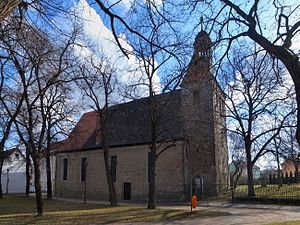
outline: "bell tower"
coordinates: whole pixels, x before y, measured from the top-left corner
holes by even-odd
[[[228,183],[227,152],[227,141],[226,132],[224,97],[223,93],[218,84],[213,74],[211,66],[212,58],[212,42],[207,31],[201,30],[195,38],[194,47],[194,52],[187,71],[181,85],[181,109],[183,121],[184,133],[186,143],[185,148],[186,158],[185,173],[186,183],[190,183],[191,179],[194,183],[196,178],[201,178],[204,183],[203,187],[206,194],[211,195],[221,194],[227,187]],[[223,112],[223,118],[221,115]]]
[[[211,69],[211,59],[212,53],[211,55],[212,42],[207,32],[203,30],[201,30],[198,34],[195,39],[194,46],[194,52],[190,63],[189,68],[183,82],[183,84],[186,82],[199,82],[204,79],[207,78],[212,78]]]

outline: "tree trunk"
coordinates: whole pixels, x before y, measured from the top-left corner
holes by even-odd
[[[31,164],[29,150],[30,149],[26,149],[26,188],[25,193],[26,197],[29,197],[30,191],[30,180],[31,176],[30,171],[31,173],[30,168]]]
[[[281,186],[282,188],[282,182],[283,184],[281,173],[280,167],[279,154],[277,146],[276,147],[276,154],[277,168],[277,172],[278,186],[278,190]]]
[[[297,106],[297,125],[296,138],[299,145],[300,145],[300,64],[299,57],[291,53],[289,49],[283,46],[279,46],[275,45],[269,41],[264,37],[258,34],[255,29],[249,29],[248,32],[248,36],[253,40],[262,46],[266,51],[280,60],[285,66],[291,76],[295,86],[296,98]]]
[[[249,166],[248,163],[248,159],[247,162],[247,167],[248,181],[247,179],[248,183],[248,197],[255,197],[254,183],[253,176],[253,169],[252,171],[253,167],[252,163],[251,161]]]
[[[149,168],[150,172],[149,173],[149,189],[148,204],[147,208],[150,209],[155,209],[156,207],[156,176],[156,148],[155,144],[151,146],[150,155],[150,159],[149,164],[150,162]]]
[[[105,168],[107,180],[108,185],[109,189],[109,199],[111,206],[116,206],[117,204],[116,192],[115,189],[113,181],[110,167],[109,158],[109,152],[108,148],[104,148],[103,154],[104,156]]]
[[[250,142],[251,141],[247,140],[245,142],[246,155],[247,165],[247,172],[248,190],[248,197],[255,197],[254,183],[253,176],[253,165],[251,157],[251,147]]]
[[[43,214],[43,208],[42,193],[41,189],[40,174],[39,159],[38,157],[40,156],[34,156],[33,158],[32,156],[34,168],[34,178],[35,188],[36,200],[37,214],[38,216],[42,216]]]
[[[299,179],[299,166],[298,159],[297,157],[297,161],[294,165],[295,169],[295,182],[298,183]]]
[[[243,171],[243,166],[242,169],[239,170],[236,177],[233,187],[233,189],[236,189],[238,182],[239,179]]]
[[[296,98],[297,106],[297,123],[296,138],[299,145],[300,145],[300,65],[299,58],[298,60],[294,60],[294,62],[289,68],[286,64],[286,67],[291,75],[295,85]]]
[[[98,113],[100,114],[101,134],[101,136],[103,151],[104,160],[106,176],[109,190],[109,199],[111,206],[116,206],[117,204],[117,198],[111,171],[110,166],[109,159],[109,149],[107,129],[106,123],[108,122],[108,115],[106,115],[107,113],[103,111],[103,112]]]
[[[2,182],[2,174],[3,160],[1,156],[2,151],[1,153],[0,151],[0,199],[4,198],[3,197]]]
[[[45,156],[46,160],[46,166],[47,182],[47,199],[52,199],[52,188],[51,171],[51,165],[50,154],[50,150],[48,149],[47,148]]]

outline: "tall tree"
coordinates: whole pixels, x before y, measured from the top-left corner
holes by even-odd
[[[100,124],[98,132],[98,136],[100,136],[100,140],[103,151],[104,164],[106,175],[107,182],[108,186],[110,204],[113,206],[117,206],[117,198],[111,169],[110,164],[110,155],[109,151],[110,147],[110,137],[108,128],[110,122],[111,112],[109,111],[109,107],[113,101],[112,96],[115,90],[115,86],[117,81],[116,76],[115,68],[111,62],[103,55],[97,56],[91,56],[84,64],[80,66],[80,79],[78,82],[78,84],[85,96],[92,102],[91,107],[97,112],[99,119]]]
[[[280,60],[285,66],[293,80],[296,92],[297,105],[300,105],[300,68],[299,55],[297,51],[293,46],[299,37],[300,23],[297,19],[300,8],[300,3],[296,0],[287,2],[283,0],[269,1],[254,0],[241,3],[229,0],[222,0],[216,1],[208,0],[178,1],[175,3],[168,1],[156,1],[149,0],[145,1],[148,12],[158,15],[160,19],[170,23],[175,17],[177,21],[184,20],[184,22],[191,21],[191,23],[199,25],[200,23],[194,22],[199,15],[204,16],[204,20],[210,31],[215,31],[215,47],[221,47],[218,53],[219,63],[221,63],[228,53],[233,43],[240,39],[249,38],[258,44],[277,60]],[[114,11],[115,7],[119,2],[109,5],[106,1],[96,0],[96,2],[100,8],[110,19],[113,32],[116,42],[119,46],[125,55],[129,55],[118,40],[118,30],[122,27],[127,31],[151,44],[151,40],[142,32],[138,29],[134,29],[132,25],[136,20],[137,16],[132,20]],[[297,130],[296,134],[298,142],[300,143],[300,107],[298,107],[297,120]],[[172,33],[177,27],[171,26],[168,32]],[[137,11],[136,2],[130,7]],[[182,26],[176,31],[179,33],[183,31]],[[168,50],[158,45],[161,49]]]
[[[3,164],[2,153],[4,150],[6,141],[8,140],[11,129],[15,120],[21,109],[24,99],[24,93],[17,90],[20,86],[13,81],[15,78],[13,72],[8,69],[10,66],[11,60],[8,55],[2,54],[0,61],[1,66],[0,101],[0,106],[1,110],[0,117],[0,122],[1,126],[0,131],[1,132],[0,139],[0,179],[1,177]],[[0,200],[2,197],[2,189],[1,178],[0,180]],[[18,70],[19,73],[22,73],[22,70]]]
[[[235,133],[230,133],[229,138],[231,145],[230,149],[231,159],[231,164],[234,170],[233,173],[231,170],[230,178],[231,186],[234,190],[237,187],[239,179],[246,168],[246,164],[244,147],[244,143],[243,138],[239,135]]]
[[[52,198],[52,176],[51,172],[53,168],[51,167],[52,145],[55,142],[61,137],[66,135],[68,125],[73,124],[68,118],[72,117],[76,111],[76,107],[73,101],[72,103],[71,86],[68,80],[69,73],[65,73],[60,77],[61,81],[50,87],[47,91],[44,97],[45,118],[46,122],[46,133],[45,138],[46,140],[44,152],[45,156],[46,171],[47,183],[47,198],[50,199]]]
[[[241,136],[243,140],[247,165],[248,187],[248,197],[255,196],[253,176],[253,167],[259,158],[269,152],[268,147],[274,139],[280,132],[283,127],[288,126],[288,118],[294,113],[295,109],[286,106],[292,96],[290,92],[291,87],[285,87],[276,77],[277,73],[282,71],[273,67],[272,59],[265,53],[257,53],[254,49],[247,52],[242,48],[233,52],[234,57],[230,57],[228,62],[226,76],[232,76],[231,81],[227,79],[228,85],[226,89],[227,100],[226,104],[228,109],[229,131]]]
[[[0,143],[0,177],[1,177],[3,161],[1,157],[7,140],[14,122],[20,111],[25,97],[24,89],[21,84],[20,80],[18,79],[18,75],[23,76],[28,67],[25,63],[21,62],[16,62],[8,49],[7,44],[13,45],[11,44],[12,39],[8,40],[6,38],[10,36],[12,31],[11,27],[13,26],[19,30],[19,24],[14,23],[10,26],[0,26],[0,32],[1,36],[0,43],[1,48],[0,53],[0,68],[1,72],[0,89],[0,106],[1,110],[0,119],[1,126],[0,130],[1,134]],[[0,198],[2,198],[2,191],[1,178],[0,181]]]
[[[36,202],[38,215],[43,215],[43,207],[41,191],[40,176],[40,159],[45,146],[45,142],[47,123],[45,103],[45,97],[50,87],[62,81],[60,79],[61,75],[71,69],[73,60],[71,60],[72,54],[70,48],[73,44],[76,37],[77,29],[68,37],[61,40],[63,42],[54,42],[50,35],[47,35],[34,27],[23,21],[13,21],[4,28],[9,28],[10,32],[2,33],[2,42],[4,51],[8,54],[12,62],[19,72],[18,80],[21,84],[24,91],[24,103],[22,106],[22,113],[19,113],[16,123],[19,133],[20,138],[26,146],[32,159],[34,168],[34,180],[36,195]]]
[[[259,0],[247,1],[241,3],[237,3],[231,0],[207,1],[196,0],[190,2],[190,5],[196,15],[202,14],[206,16],[206,20],[211,26],[211,30],[214,30],[216,34],[216,45],[222,46],[224,54],[220,56],[221,61],[228,53],[233,43],[240,39],[247,37],[258,44],[266,51],[276,59],[281,61],[285,66],[291,77],[295,86],[297,105],[300,106],[300,66],[298,50],[294,45],[299,38],[300,22],[297,15],[299,15],[300,5],[298,1],[285,1],[281,0],[271,1],[263,1]],[[298,107],[297,120],[297,128],[296,137],[300,144],[300,107]],[[224,51],[224,45],[226,46]]]
[[[148,202],[147,209],[156,209],[156,187],[157,165],[160,156],[171,147],[176,145],[176,141],[166,137],[171,128],[164,125],[169,123],[170,118],[167,116],[173,103],[173,93],[178,87],[181,81],[186,68],[186,61],[180,59],[187,59],[181,56],[186,55],[185,43],[179,38],[180,34],[175,32],[171,34],[169,31],[175,23],[172,18],[167,19],[167,14],[164,19],[159,13],[159,10],[149,1],[134,4],[133,10],[133,15],[136,10],[140,10],[140,20],[136,19],[132,26],[132,30],[139,31],[139,33],[132,32],[129,36],[133,38],[130,43],[131,49],[126,48],[126,54],[132,54],[137,58],[138,62],[136,75],[139,81],[127,87],[131,90],[138,88],[145,90],[147,98],[147,102],[148,120],[150,131],[149,157],[148,174],[149,185],[148,194]],[[104,4],[101,9],[105,9]],[[115,15],[111,15],[112,20]]]

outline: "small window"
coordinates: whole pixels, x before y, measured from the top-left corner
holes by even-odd
[[[69,159],[65,158],[63,160],[63,180],[67,180],[68,172],[68,160]]]
[[[110,163],[111,169],[111,173],[113,181],[114,182],[116,182],[116,174],[117,160],[117,156],[111,156],[111,165]]]
[[[85,156],[83,159],[82,157],[81,166],[81,182],[85,182],[86,181],[86,177],[87,163],[87,159]]]
[[[19,154],[16,153],[15,156],[16,159],[19,159]]]

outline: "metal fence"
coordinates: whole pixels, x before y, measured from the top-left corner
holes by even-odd
[[[255,198],[268,199],[299,199],[300,201],[300,184],[296,183],[292,183],[288,184],[268,184],[254,185],[255,194]],[[240,185],[233,189],[232,192],[232,196],[234,199],[239,198],[247,198],[248,196],[248,186],[246,185]]]
[[[186,187],[184,187],[186,199],[190,199],[192,195],[196,195],[198,200],[205,198],[208,194],[206,188],[207,184],[205,183],[203,178],[201,177],[198,178],[190,180],[190,182],[184,185]]]

